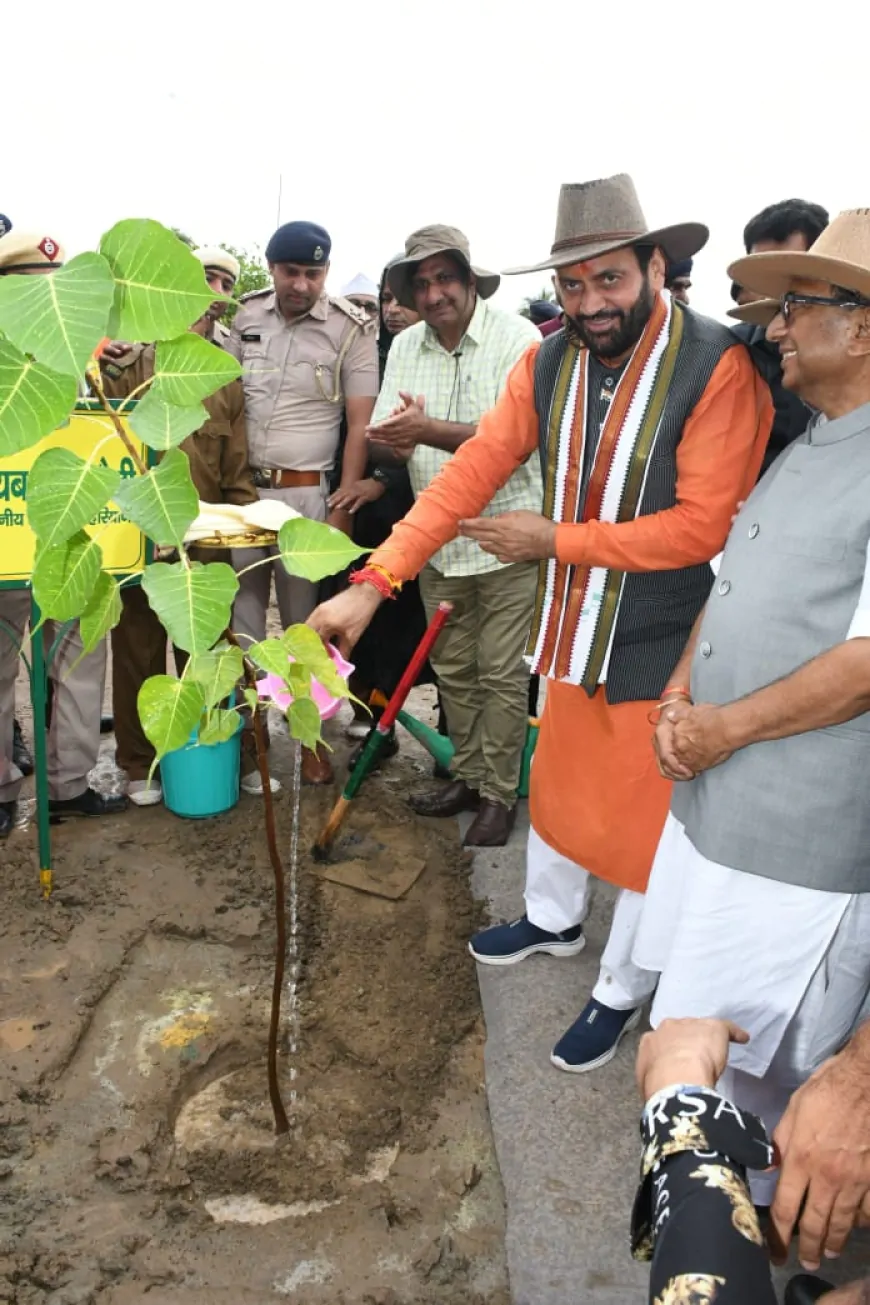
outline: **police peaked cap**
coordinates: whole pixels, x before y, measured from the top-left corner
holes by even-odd
[[[266,247],[265,256],[269,263],[292,263],[321,266],[328,262],[331,249],[331,240],[327,231],[320,225],[306,221],[296,221],[282,225],[271,237]]]

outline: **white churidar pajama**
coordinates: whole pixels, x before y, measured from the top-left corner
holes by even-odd
[[[531,826],[528,841],[525,897],[526,913],[531,923],[550,932],[563,932],[583,922],[588,912],[589,872],[550,847]],[[645,895],[625,889],[619,889],[610,932],[602,957],[599,978],[593,993],[594,998],[613,1009],[622,1010],[638,1007],[651,996],[655,988],[657,977],[632,962],[632,953]]]

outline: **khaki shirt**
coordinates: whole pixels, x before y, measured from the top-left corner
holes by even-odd
[[[262,291],[245,299],[234,320],[227,349],[242,363],[250,463],[257,468],[328,472],[333,466],[337,452],[345,398],[378,396],[379,371],[374,327],[364,312],[344,299],[333,299],[324,293],[306,316],[289,324],[279,312],[274,291]]]
[[[240,380],[234,380],[203,400],[209,415],[208,422],[179,445],[189,458],[191,477],[201,502],[244,505],[258,500],[248,460],[243,388]],[[154,374],[155,347],[138,344],[134,346],[122,359],[102,364],[103,384],[107,398],[124,399]],[[213,342],[223,344],[229,333],[218,325]]]

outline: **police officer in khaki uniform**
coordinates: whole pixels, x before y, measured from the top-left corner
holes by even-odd
[[[48,669],[53,685],[53,701],[47,743],[49,799],[50,811],[55,820],[71,816],[100,816],[125,810],[127,803],[124,797],[105,797],[88,786],[88,773],[96,765],[99,751],[101,711],[106,667],[106,641],[85,657],[78,622],[74,622],[64,631],[60,623],[49,621],[43,626],[46,649],[61,640]],[[4,628],[0,626],[0,839],[8,836],[13,824],[15,806],[23,776],[12,760],[15,681],[18,673],[18,654],[30,616],[31,596],[28,590],[1,590],[0,595],[0,618],[14,635],[14,644]],[[63,266],[64,252],[58,240],[42,232],[15,232],[0,236],[0,274],[48,274]]]
[[[368,454],[365,435],[380,385],[375,333],[368,315],[345,299],[329,297],[325,288],[331,244],[327,231],[312,222],[290,222],[276,230],[265,250],[274,288],[246,296],[233,324],[228,349],[242,362],[250,461],[261,498],[277,498],[313,520],[326,521],[350,534],[353,520],[346,511],[327,512],[328,477],[337,457],[342,416],[346,417],[347,433],[343,456],[341,485],[346,489],[364,477]],[[235,631],[255,641],[264,639],[272,571],[282,625],[305,621],[317,603],[316,585],[288,575],[279,563],[242,573],[234,616]],[[306,750],[303,755],[303,780],[307,783],[329,783],[333,777],[325,750],[316,755]],[[235,550],[233,563],[240,572],[270,550]]]
[[[128,797],[139,807],[159,803],[163,792],[155,775],[148,779],[155,753],[141,726],[137,706],[138,691],[148,677],[166,672],[167,635],[139,584],[122,588],[122,619],[112,632],[113,688],[117,765],[126,772]],[[258,500],[248,461],[242,382],[234,380],[203,400],[210,420],[178,446],[188,455],[191,477],[202,502],[244,505]],[[155,348],[139,344],[103,363],[103,386],[108,397],[125,398],[153,376]],[[241,271],[237,259],[220,248],[203,248],[194,252],[202,263],[209,286],[218,294],[231,295]],[[217,301],[191,329],[222,346],[230,336],[218,320],[226,309],[225,301]],[[190,549],[191,556],[203,561],[230,561],[227,552]]]

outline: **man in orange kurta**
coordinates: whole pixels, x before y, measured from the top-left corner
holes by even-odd
[[[673,303],[664,288],[665,261],[697,253],[708,233],[695,223],[649,232],[629,178],[620,177],[563,189],[555,245],[544,265],[554,267],[567,329],[530,348],[513,370],[499,401],[365,567],[353,588],[316,610],[310,621],[321,634],[352,646],[389,588],[416,575],[429,557],[459,532],[475,539],[502,561],[541,560],[538,606],[529,645],[533,667],[548,677],[546,700],[531,778],[525,914],[519,920],[485,930],[472,940],[471,953],[482,963],[508,966],[536,953],[570,957],[581,950],[590,874],[620,888],[598,982],[584,1011],[558,1042],[551,1058],[558,1067],[580,1073],[607,1062],[653,992],[657,976],[632,964],[631,953],[649,871],[669,806],[670,786],[658,771],[649,739],[658,702],[689,691],[668,681],[680,647],[709,592],[712,575],[707,564],[722,548],[738,501],[748,493],[758,473],[773,416],[770,396],[745,351],[724,328]],[[527,457],[542,458],[546,485],[544,511],[479,517],[481,510]]]

